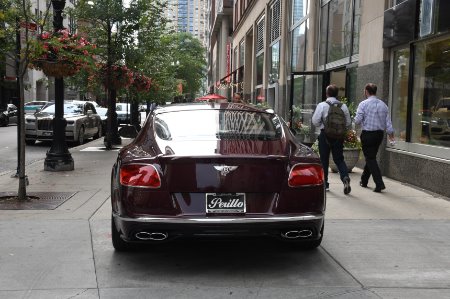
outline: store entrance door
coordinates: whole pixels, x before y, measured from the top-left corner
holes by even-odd
[[[325,99],[325,88],[329,83],[329,73],[321,72],[295,72],[291,74],[291,85],[289,111],[289,122],[290,128],[296,132],[296,138],[300,141],[308,145],[312,145],[317,138],[319,132],[317,132],[311,121],[312,116],[317,105],[319,103]]]

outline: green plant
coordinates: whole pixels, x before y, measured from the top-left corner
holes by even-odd
[[[344,148],[354,148],[361,149],[361,143],[357,135],[355,130],[348,130],[346,133],[344,140]]]

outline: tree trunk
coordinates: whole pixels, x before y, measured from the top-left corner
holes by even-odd
[[[27,184],[27,180],[25,174],[25,125],[24,108],[23,110],[24,104],[24,76],[22,73],[18,76],[20,85],[19,106],[21,107],[20,112],[18,116],[18,121],[20,122],[19,141],[18,145],[19,149],[19,179],[18,200],[26,200],[27,198],[26,188]]]

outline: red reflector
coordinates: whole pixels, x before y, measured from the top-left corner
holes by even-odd
[[[324,173],[322,168],[320,165],[312,164],[296,164],[291,170],[289,175],[288,184],[290,187],[294,187],[312,185],[319,185],[323,184],[324,180]]]
[[[120,169],[120,183],[123,185],[135,187],[154,188],[159,188],[161,185],[161,181],[158,172],[155,167],[151,165],[137,164],[131,164],[127,165],[122,165]]]

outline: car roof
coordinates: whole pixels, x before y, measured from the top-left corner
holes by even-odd
[[[174,112],[181,111],[204,110],[235,110],[253,112],[265,113],[274,114],[272,109],[261,108],[257,106],[249,104],[233,103],[226,103],[204,102],[200,102],[198,103],[182,103],[159,106],[155,109],[155,113],[159,114],[160,113]]]

